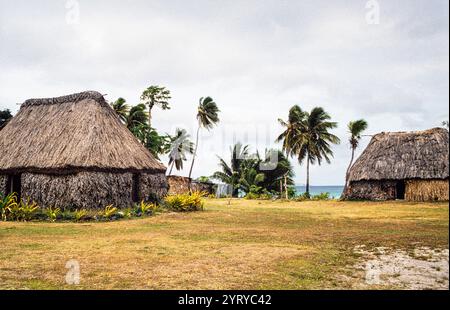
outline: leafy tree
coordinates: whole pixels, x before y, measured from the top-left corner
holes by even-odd
[[[442,126],[448,129],[449,129],[449,121],[447,120],[448,121],[443,121],[442,124]]]
[[[213,178],[217,179],[228,185],[232,186],[232,196],[237,197],[239,192],[241,175],[242,175],[242,164],[248,157],[249,153],[249,149],[248,145],[244,146],[238,142],[230,149],[231,155],[230,165],[228,165],[224,159],[218,156],[220,162],[219,163],[222,171],[218,171],[213,174]]]
[[[349,142],[352,151],[351,158],[349,165],[346,172],[346,182],[344,192],[344,194],[348,186],[348,182],[350,169],[353,164],[354,159],[355,151],[359,144],[359,142],[361,138],[362,133],[367,129],[368,125],[367,121],[363,120],[365,119],[359,119],[361,120],[353,121],[349,122],[348,126],[348,130],[350,134]]]
[[[259,171],[259,160],[248,159],[244,161],[241,167],[241,173],[239,181],[240,189],[246,193],[250,193],[259,194],[264,187],[260,186],[265,179],[265,174]]]
[[[266,150],[264,159],[257,153],[252,156],[249,152],[249,146],[244,146],[240,143],[236,143],[231,150],[231,155],[230,164],[227,164],[223,159],[219,157],[221,170],[214,173],[213,178],[217,179],[233,187],[233,197],[237,197],[240,190],[246,193],[260,193],[264,190],[268,192],[280,192],[280,181],[284,182],[286,176],[286,183],[290,186],[294,184],[293,178],[293,169],[287,157],[280,150]]]
[[[130,109],[128,105],[126,104],[126,100],[123,98],[121,97],[111,104],[111,105],[114,110],[119,117],[122,122],[125,123],[127,122],[128,114]]]
[[[169,164],[170,168],[169,175],[171,175],[173,170],[174,166],[178,171],[183,169],[183,162],[187,160],[186,154],[193,154],[194,144],[189,140],[190,136],[184,129],[176,129],[176,132],[174,136],[170,138]]]
[[[195,148],[190,169],[189,176],[189,190],[191,185],[191,178],[196,156],[197,156],[197,152],[198,148],[199,140],[200,129],[203,128],[210,130],[219,122],[219,118],[218,114],[220,111],[217,105],[211,97],[202,98],[201,97],[199,101],[198,111],[197,113],[198,127],[196,137]]]
[[[271,150],[266,150],[264,159],[259,159],[259,166],[261,171],[265,174],[265,178],[261,186],[271,192],[280,192],[280,181],[284,184],[285,180],[287,186],[292,186],[295,184],[293,179],[294,175],[293,168],[289,160],[285,154],[281,150],[269,149]],[[268,167],[270,169],[262,169],[260,168]],[[272,166],[274,162],[277,166]]]
[[[197,178],[197,181],[201,183],[211,183],[210,177],[206,176],[199,176],[201,177]]]
[[[337,127],[337,122],[330,122],[331,118],[329,114],[325,112],[323,108],[317,107],[308,113],[301,110],[297,105],[290,110],[288,123],[280,120],[280,124],[287,129],[278,137],[277,142],[283,141],[283,149],[289,156],[296,156],[301,165],[306,159],[306,170],[307,174],[306,187],[306,196],[310,195],[310,186],[309,182],[310,174],[310,164],[321,164],[323,160],[329,163],[330,159],[333,155],[330,144],[340,144],[340,139],[328,131]]]
[[[166,110],[170,109],[169,102],[167,101],[171,99],[170,91],[164,87],[156,86],[150,86],[142,93],[141,97],[142,103],[148,106],[148,126],[151,127],[152,117],[152,110],[155,106],[159,106],[161,109]]]
[[[0,131],[3,127],[7,126],[6,125],[13,116],[11,113],[12,112],[8,109],[4,109],[6,110],[0,110]]]
[[[144,128],[148,128],[147,120],[149,115],[145,112],[146,108],[144,104],[139,104],[135,106],[134,106],[129,109],[128,114],[125,121],[127,128],[134,132],[136,131],[136,128],[140,129]]]

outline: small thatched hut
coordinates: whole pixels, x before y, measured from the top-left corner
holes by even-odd
[[[189,178],[180,176],[168,176],[169,192],[167,192],[171,195],[182,194],[189,192]],[[209,194],[214,194],[215,192],[214,187],[215,189],[215,184],[206,182],[201,182],[193,180],[191,183],[191,190],[194,191],[203,192]]]
[[[411,201],[447,201],[449,197],[449,131],[442,128],[437,128],[418,132],[404,132],[382,133],[375,135],[366,149],[351,168],[349,179],[349,187],[344,196],[348,199],[357,199],[380,200],[403,199]]]
[[[45,99],[31,99],[22,104],[19,112],[0,132],[0,193],[17,192],[21,198],[28,198],[43,206],[82,208],[100,208],[112,204],[119,207],[128,205],[141,200],[154,200],[166,194],[168,188],[165,172],[166,168],[152,156],[120,121],[114,110],[110,107],[101,94],[97,92],[85,92],[62,97]]]

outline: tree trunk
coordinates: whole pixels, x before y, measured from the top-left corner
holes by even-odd
[[[280,199],[282,199],[283,191],[283,182],[284,181],[280,180]]]
[[[348,189],[349,183],[349,178],[350,170],[353,164],[355,151],[355,148],[352,147],[352,153],[350,162],[346,172],[346,176],[344,189],[343,192],[343,196],[345,196]]]
[[[175,161],[173,161],[168,175],[169,177],[172,173],[173,167],[174,167]]]
[[[152,121],[152,109],[154,105],[153,104],[149,104],[148,120],[148,124],[151,129],[152,123],[151,125]]]
[[[287,185],[287,175],[285,175],[284,178],[284,182],[285,190],[286,200],[290,199],[289,198],[288,190]]]
[[[189,176],[189,182],[188,187],[190,193],[191,191],[191,186],[192,180],[191,178],[194,165],[197,154],[199,138],[200,127],[201,129],[200,123],[199,125],[196,136],[196,141],[195,148],[194,152],[190,169]]]
[[[310,190],[309,177],[310,171],[309,173],[310,165],[310,157],[308,153],[307,160],[307,171],[306,188],[306,193],[307,197],[310,197]]]

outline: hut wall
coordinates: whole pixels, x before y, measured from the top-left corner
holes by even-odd
[[[124,207],[130,205],[132,201],[132,173],[126,173],[118,174],[116,173],[80,172],[80,173],[69,175],[50,175],[26,173],[22,174],[22,198],[28,198],[36,202],[41,206],[48,207],[71,208],[71,209],[82,208],[92,209],[95,208],[103,208],[108,205],[112,204],[118,207]]]
[[[189,190],[189,178],[185,177],[177,176],[170,176],[166,179],[168,180],[169,188],[169,193],[170,195],[181,194],[187,193]],[[206,192],[209,194],[213,194],[214,192],[214,185],[212,184],[206,183],[192,182],[192,183],[191,187],[193,191]]]
[[[168,190],[168,186],[167,179],[164,173],[160,173],[158,174],[140,174],[139,179],[139,199],[146,201],[153,201],[158,200],[163,197],[167,195]]]
[[[396,199],[396,181],[357,181],[351,183],[346,195],[346,199],[355,200],[392,200]]]
[[[412,201],[449,201],[449,179],[445,180],[410,180],[406,181],[405,200]]]
[[[7,190],[7,183],[8,177],[5,175],[0,175],[0,194],[6,194]]]

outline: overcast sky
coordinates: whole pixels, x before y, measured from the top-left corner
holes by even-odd
[[[439,126],[442,121],[448,119],[449,85],[449,30],[448,1],[379,0],[379,20],[373,0],[366,8],[367,0],[343,1],[224,0],[98,1],[87,0],[19,1],[0,0],[0,109],[9,108],[16,113],[20,103],[29,98],[58,96],[86,90],[100,90],[110,102],[122,96],[131,104],[138,104],[140,93],[151,84],[165,85],[172,91],[171,111],[154,110],[154,126],[161,132],[173,133],[176,127],[184,127],[194,136],[196,107],[201,96],[212,96],[221,109],[221,124],[212,131],[203,133],[194,176],[210,175],[218,168],[216,154],[229,158],[229,146],[235,141],[242,141],[260,149],[275,145],[274,140],[281,131],[276,119],[286,118],[290,106],[297,104],[307,110],[317,106],[323,106],[339,124],[336,134],[342,138],[342,145],[334,147],[335,157],[331,164],[312,168],[311,183],[317,185],[342,185],[350,154],[345,125],[351,120],[365,118],[369,123],[368,134],[389,131],[419,130]],[[296,164],[296,183],[304,184],[305,168]],[[364,138],[360,151],[367,145],[369,138]],[[188,169],[179,173],[187,176]]]

